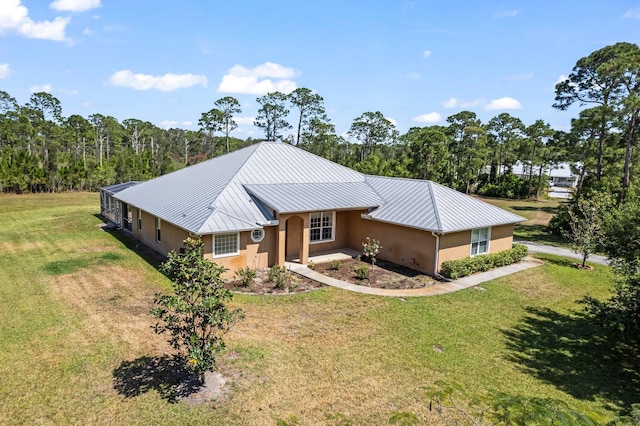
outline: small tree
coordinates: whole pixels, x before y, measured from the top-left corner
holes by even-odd
[[[371,265],[371,272],[370,277],[371,275],[370,282],[372,278],[373,280],[374,275],[373,275],[375,264],[377,260],[376,256],[378,255],[380,250],[382,247],[379,240],[374,239],[370,239],[370,237],[366,237],[367,241],[362,243],[364,256],[368,259],[370,259]]]
[[[240,309],[231,310],[224,304],[232,299],[232,293],[224,287],[224,281],[221,276],[227,269],[203,258],[202,253],[203,241],[195,239],[187,238],[183,243],[182,252],[171,251],[166,261],[161,265],[161,269],[173,282],[174,295],[156,294],[154,302],[157,306],[151,309],[151,315],[160,320],[155,326],[155,332],[159,334],[168,332],[172,335],[168,342],[176,349],[186,354],[187,365],[202,381],[204,372],[216,368],[215,355],[225,347],[222,337],[238,321],[244,318],[244,312]]]
[[[582,255],[582,266],[584,269],[588,257],[595,252],[600,243],[601,239],[603,220],[603,215],[606,204],[602,197],[594,197],[589,199],[582,198],[577,200],[568,210],[568,214],[569,218],[568,222],[569,230],[562,231],[564,237],[568,239],[575,253]]]

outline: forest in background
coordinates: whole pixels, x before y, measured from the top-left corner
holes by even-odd
[[[507,113],[502,113],[483,124],[472,111],[462,111],[447,118],[446,124],[412,128],[402,135],[381,111],[365,112],[354,119],[346,137],[338,135],[325,110],[323,97],[309,89],[299,88],[289,94],[275,92],[256,98],[260,108],[254,124],[265,134],[263,138],[242,140],[230,135],[238,126],[233,117],[241,113],[241,106],[234,97],[224,97],[214,102],[211,110],[203,112],[198,122],[198,130],[162,129],[148,122],[133,118],[122,120],[100,114],[63,116],[61,101],[46,92],[34,93],[26,104],[20,105],[8,92],[0,91],[0,191],[17,193],[80,190],[96,191],[101,186],[134,180],[146,180],[263,140],[289,143],[335,162],[368,174],[432,180],[468,193],[517,198],[541,196],[548,182],[541,171],[559,162],[569,162],[580,177],[578,194],[586,181],[596,182],[623,199],[637,180],[633,167],[638,163],[637,146],[640,108],[638,78],[640,63],[637,44],[619,43],[599,50],[579,60],[568,78],[556,86],[555,108],[564,110],[574,105],[582,107],[567,132],[555,130],[541,120],[527,124]],[[518,178],[509,172],[517,160],[523,163],[526,175]]]

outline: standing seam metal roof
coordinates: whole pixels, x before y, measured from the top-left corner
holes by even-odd
[[[124,189],[115,195],[120,200],[184,229],[200,235],[254,229],[273,224],[275,219],[271,209],[281,213],[353,209],[372,209],[367,218],[442,233],[519,222],[524,218],[430,181],[395,178],[365,175],[284,143],[262,142]]]

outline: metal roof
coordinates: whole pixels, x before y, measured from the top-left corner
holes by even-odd
[[[381,206],[385,201],[376,194],[368,184],[364,182],[314,183],[293,183],[250,185],[244,185],[245,189],[259,200],[279,213],[308,212],[328,210],[364,209]]]
[[[141,182],[135,181],[131,181],[129,182],[122,183],[101,187],[100,189],[112,195],[120,192],[132,186],[134,186],[140,183]]]
[[[179,227],[200,235],[205,234],[255,229],[276,223],[272,210],[281,213],[352,209],[372,209],[369,218],[422,229],[444,232],[518,222],[525,219],[461,193],[428,181],[368,176],[284,143],[262,142],[222,156],[214,158],[127,188],[117,193],[115,197]]]
[[[440,233],[447,233],[478,228],[521,222],[524,218],[455,190],[430,181],[376,176],[367,176],[367,183],[385,200],[385,204],[369,213],[366,217],[372,219]]]

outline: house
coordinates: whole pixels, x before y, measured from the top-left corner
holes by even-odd
[[[568,163],[558,163],[543,169],[543,173],[549,177],[550,184],[557,186],[574,188],[577,186],[579,175],[573,172],[571,165]],[[530,173],[534,176],[538,176],[540,170],[539,166],[528,166],[519,161],[512,166],[512,173],[517,176],[523,178],[528,178]]]
[[[183,240],[189,236],[201,238],[204,243],[204,256],[229,269],[226,278],[242,267],[263,268],[293,260],[306,264],[310,255],[345,248],[362,250],[362,242],[368,237],[380,240],[383,247],[378,257],[431,274],[437,273],[443,261],[512,248],[513,225],[524,218],[430,181],[395,178],[365,175],[284,143],[262,142],[120,190],[110,189],[108,193],[120,203],[118,224],[131,224],[132,236],[162,254],[181,247]]]

